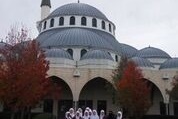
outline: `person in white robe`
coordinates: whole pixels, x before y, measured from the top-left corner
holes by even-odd
[[[84,113],[83,119],[89,119],[89,113],[86,109]]]
[[[91,119],[99,119],[99,117],[96,110],[93,110],[93,115],[92,113]]]
[[[90,119],[93,114],[92,110],[90,108],[89,111],[89,117]]]
[[[78,111],[76,111],[76,113],[74,117],[72,118],[75,119],[82,119],[81,115],[80,117],[80,112]]]
[[[80,112],[80,117],[83,117],[83,110],[80,108],[78,108],[79,114]]]
[[[72,119],[72,118],[69,111],[68,110],[65,114],[65,119]]]
[[[122,119],[122,113],[123,112],[119,111],[118,110],[116,119]]]
[[[100,112],[100,119],[104,119],[105,117],[105,112],[106,111],[102,110]]]
[[[73,108],[70,108],[69,111],[72,118],[75,116],[75,113]]]

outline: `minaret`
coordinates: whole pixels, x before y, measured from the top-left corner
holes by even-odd
[[[41,5],[41,20],[42,20],[47,17],[50,13],[51,4],[50,0],[42,0]]]

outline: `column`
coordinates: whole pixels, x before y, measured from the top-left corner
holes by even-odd
[[[73,101],[73,107],[76,112],[78,108],[78,101]]]

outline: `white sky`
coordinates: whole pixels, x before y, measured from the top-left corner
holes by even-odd
[[[178,57],[178,0],[80,0],[82,3],[86,3],[93,6],[97,8],[106,15],[109,20],[113,22],[116,26],[116,37],[119,42],[128,44],[138,49],[142,49],[142,48],[150,46],[159,48],[165,51],[173,57]],[[5,38],[11,26],[17,24],[20,26],[22,24],[28,28],[32,37],[36,37],[38,34],[36,27],[36,21],[40,20],[40,8],[41,0],[1,0],[0,9],[0,38]],[[73,2],[77,2],[77,0],[51,0],[52,7],[51,11],[62,5]]]

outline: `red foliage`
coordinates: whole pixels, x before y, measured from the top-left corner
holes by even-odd
[[[126,109],[128,111],[128,115],[132,116],[136,116],[138,117],[143,115],[149,108],[151,103],[150,102],[150,89],[147,84],[146,80],[143,79],[143,76],[141,70],[133,63],[135,62],[130,61],[126,64],[128,65],[123,69],[123,73],[121,78],[122,79],[118,80],[117,85],[116,84],[118,90],[119,96],[119,101],[122,107]]]
[[[48,92],[47,87],[50,85],[49,80],[45,77],[47,77],[47,72],[49,68],[49,62],[45,60],[45,56],[43,52],[39,47],[39,46],[34,39],[33,41],[26,42],[14,45],[15,46],[8,47],[2,50],[2,57],[0,63],[0,100],[7,106],[8,106],[13,109],[18,109],[26,107],[33,107],[41,101]]]

